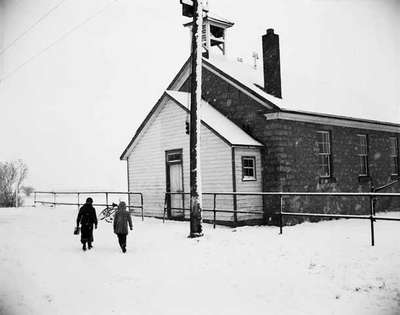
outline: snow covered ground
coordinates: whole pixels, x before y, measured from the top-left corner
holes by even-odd
[[[188,239],[189,226],[187,222],[167,222],[146,218],[144,222],[134,218],[134,231],[128,235],[128,252],[124,254],[120,252],[110,224],[101,222],[95,233],[94,250],[82,252],[78,237],[72,234],[77,209],[73,207],[60,207],[54,208],[39,207],[35,208],[0,209],[0,315],[40,314],[254,314],[400,314],[400,222],[376,222],[376,247],[370,247],[369,221],[343,220],[304,224],[284,228],[284,234],[279,236],[277,227],[250,227],[234,228],[218,227],[214,230],[205,224],[205,237],[198,239]]]

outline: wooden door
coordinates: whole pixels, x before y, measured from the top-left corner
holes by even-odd
[[[182,150],[172,150],[166,152],[166,160],[167,176],[166,181],[167,192],[171,192],[173,194],[169,194],[168,201],[168,216],[174,218],[179,218],[184,217],[184,196],[183,175],[182,154]]]

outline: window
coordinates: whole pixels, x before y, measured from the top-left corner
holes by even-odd
[[[327,178],[331,177],[331,154],[330,135],[329,131],[318,131],[318,147],[319,151],[318,155],[319,155],[320,177]]]
[[[390,137],[390,141],[391,157],[391,165],[392,175],[398,175],[399,173],[399,167],[398,148],[398,139],[395,137]]]
[[[180,163],[182,160],[182,154],[181,150],[172,150],[174,151],[167,152],[167,162],[170,163]]]
[[[368,176],[368,142],[367,135],[361,134],[357,136],[359,137],[360,148],[359,154],[360,165],[359,176]]]
[[[243,156],[242,159],[242,179],[243,181],[256,180],[256,172],[255,163],[256,161],[254,156]]]

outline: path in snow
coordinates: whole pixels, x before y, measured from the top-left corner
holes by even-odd
[[[188,239],[189,227],[187,222],[168,222],[147,218],[142,223],[139,218],[134,218],[134,231],[128,235],[128,253],[121,254],[110,224],[101,222],[95,233],[95,247],[92,251],[82,252],[78,237],[73,235],[76,208],[62,207],[52,208],[39,207],[35,208],[0,209],[0,315],[49,314],[266,314],[400,314],[400,222],[377,222],[376,227],[376,247],[370,247],[369,222],[358,220],[340,220],[316,223],[308,223],[284,228],[284,234],[280,236],[278,227],[244,227],[234,229],[219,226],[215,231],[205,224],[205,237],[198,239]]]

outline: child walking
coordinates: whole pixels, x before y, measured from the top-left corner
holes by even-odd
[[[129,225],[130,230],[132,230],[132,221],[130,213],[126,210],[126,203],[122,201],[119,204],[118,209],[115,213],[113,224],[114,232],[118,237],[118,241],[122,251],[124,254],[126,251],[126,242],[128,231],[128,223]]]

